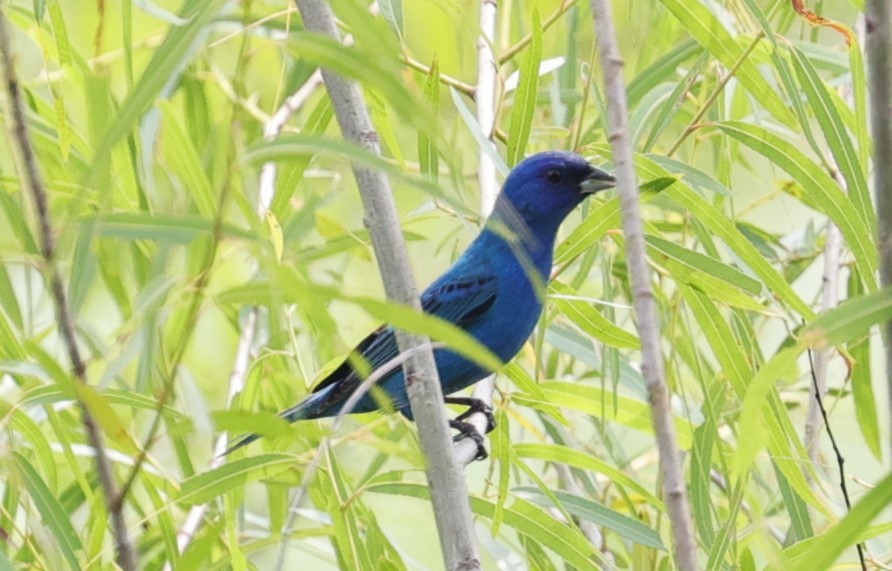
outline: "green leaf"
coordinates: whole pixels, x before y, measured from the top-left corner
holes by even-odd
[[[871,339],[869,334],[848,344],[848,350],[853,362],[851,376],[851,384],[856,415],[861,432],[867,445],[878,461],[882,461],[881,439],[876,401],[872,382],[871,365]],[[848,281],[848,299],[855,299],[864,295],[863,285],[860,277],[853,270],[850,274]]]
[[[154,104],[167,87],[173,83],[193,56],[197,47],[203,40],[204,28],[228,0],[187,0],[181,12],[185,25],[171,28],[161,45],[152,50],[152,58],[145,66],[138,82],[130,91],[121,105],[116,119],[97,147],[94,159],[94,169],[98,169],[106,163],[113,146],[132,131],[145,112]]]
[[[800,336],[800,344],[809,346],[815,349],[820,349],[848,342],[865,335],[872,326],[884,323],[892,319],[892,287],[877,292],[845,301],[838,307],[822,313],[805,327]]]
[[[76,570],[84,568],[78,556],[78,552],[83,552],[83,547],[65,511],[41,477],[38,473],[23,455],[17,452],[12,452],[12,456],[19,475],[24,481],[25,487],[41,516],[41,525],[46,527],[59,546],[61,552],[71,569]]]
[[[185,187],[189,189],[188,195],[195,203],[199,213],[206,218],[214,218],[217,211],[217,200],[214,195],[211,182],[206,173],[197,149],[181,120],[173,103],[169,101],[161,101],[156,104],[162,114],[162,128],[165,156],[172,169],[180,179]]]
[[[596,457],[565,445],[550,444],[519,443],[514,445],[514,454],[520,458],[531,458],[564,464],[582,470],[602,474],[612,483],[625,487],[641,495],[644,500],[660,511],[665,511],[665,506],[662,500],[657,497],[634,479],[610,464]]]
[[[515,93],[512,109],[507,149],[507,160],[509,167],[513,167],[522,159],[529,137],[532,123],[535,115],[538,90],[538,80],[542,49],[542,28],[539,16],[538,10],[533,8],[532,37],[527,56],[521,69],[518,87]]]
[[[560,490],[555,490],[554,494],[571,514],[618,533],[622,538],[649,547],[666,551],[658,533],[637,520],[582,497]],[[513,490],[522,496],[530,496],[535,503],[545,507],[552,507],[552,502],[536,487],[520,487]]]
[[[402,0],[379,0],[378,4],[381,14],[394,30],[399,38],[402,39],[404,34],[403,29],[403,19]]]
[[[691,212],[693,216],[716,236],[724,241],[733,252],[764,282],[768,289],[789,307],[807,319],[811,318],[815,313],[810,308],[759,251],[740,231],[726,215],[700,197],[684,183],[679,181],[663,192],[663,194]],[[638,167],[649,176],[666,176],[666,170],[644,157],[639,157]]]
[[[418,131],[418,153],[421,173],[426,175],[434,180],[438,180],[439,172],[439,154],[435,143],[425,131]],[[439,65],[435,59],[431,65],[430,72],[426,79],[424,89],[425,95],[434,116],[439,116],[439,105],[440,93],[439,88],[440,82]]]
[[[269,453],[228,462],[222,466],[193,476],[184,481],[175,499],[178,503],[192,505],[204,503],[218,496],[252,482],[272,477],[283,472],[296,464],[296,459],[293,455],[278,453]]]
[[[554,279],[548,288],[552,291],[548,296],[562,313],[586,334],[611,346],[619,348],[636,349],[641,346],[638,337],[619,327],[605,317],[587,300],[578,298],[577,292],[571,287]]]
[[[866,163],[862,164],[840,115],[841,111],[835,104],[827,87],[803,53],[791,46],[792,61],[801,85],[809,101],[809,105],[820,125],[826,141],[841,172],[846,180],[849,195],[859,215],[860,220],[868,225],[869,235],[873,235],[876,230],[875,224],[876,218],[866,180]]]
[[[762,285],[759,281],[728,265],[714,258],[649,234],[646,238],[646,243],[655,251],[678,262],[693,271],[703,273],[733,287],[751,295],[760,295],[762,291]]]
[[[832,528],[816,537],[817,541],[807,555],[790,566],[785,568],[791,571],[811,571],[817,569],[829,569],[845,549],[850,548],[862,532],[867,529],[872,520],[880,514],[892,501],[892,475],[888,475],[854,505],[849,513]]]
[[[662,0],[662,2],[673,14],[681,25],[706,49],[727,68],[733,69],[746,49],[735,40],[723,25],[710,11],[705,5],[699,2],[691,2],[684,0]],[[785,103],[760,73],[750,56],[741,62],[735,73],[742,86],[754,97],[776,118],[785,125],[793,125],[796,121]]]
[[[518,498],[504,510],[504,524],[546,547],[578,569],[599,569],[592,559],[594,548],[581,534],[577,528],[558,522],[545,512],[530,503]],[[370,492],[404,495],[429,500],[429,491],[427,486],[403,482],[398,483],[384,483],[371,485],[366,488]],[[495,503],[472,495],[470,499],[472,511],[482,517],[493,518],[496,507]]]
[[[630,427],[648,434],[653,434],[652,420],[648,403],[622,395],[618,395],[590,385],[558,381],[549,381],[541,384],[548,403],[575,410],[600,418]],[[681,416],[673,415],[679,447],[688,451],[692,444],[692,430],[690,422]],[[514,395],[513,398],[519,402],[526,400],[523,395]],[[607,406],[607,403],[612,403],[615,398],[616,406]]]
[[[159,243],[186,244],[201,236],[210,236],[214,229],[215,221],[195,215],[180,215],[163,213],[133,212],[111,214],[90,219],[96,221],[96,231],[99,235],[130,240],[151,240]],[[223,233],[226,238],[254,239],[254,235],[231,224],[223,224]]]

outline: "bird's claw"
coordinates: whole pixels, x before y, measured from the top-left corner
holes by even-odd
[[[469,423],[460,421],[459,418],[449,421],[450,427],[460,432],[454,437],[454,442],[458,442],[466,438],[471,438],[477,446],[477,452],[473,460],[484,460],[489,457],[485,448],[484,439],[482,435],[477,430],[475,426]]]
[[[472,415],[478,413],[485,415],[487,423],[485,433],[487,434],[494,430],[496,426],[494,415],[493,408],[485,402],[479,399],[474,399],[467,410],[456,417],[456,421],[464,421]]]
[[[488,433],[495,429],[496,424],[493,412],[493,408],[483,400],[477,398],[467,397],[445,397],[444,401],[448,404],[453,404],[468,407],[466,411],[457,416],[456,420],[460,422],[464,421],[475,413],[480,413],[486,416],[487,422],[485,433]]]

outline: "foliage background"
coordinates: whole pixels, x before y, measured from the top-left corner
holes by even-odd
[[[300,107],[277,142],[262,141],[269,115],[323,63],[362,82],[387,156],[418,281],[428,284],[467,246],[480,225],[472,99],[445,84],[449,77],[473,85],[476,76],[477,2],[380,2],[371,13],[365,3],[347,0],[334,7],[355,46],[334,47],[304,34],[290,4],[270,1],[94,2],[4,1],[29,110],[29,127],[50,195],[61,259],[95,396],[90,404],[102,424],[119,482],[146,448],[124,509],[145,568],[272,568],[285,544],[287,562],[314,568],[439,569],[442,564],[423,486],[422,457],[411,425],[399,416],[374,414],[349,419],[336,435],[294,524],[288,521],[288,503],[331,422],[285,425],[272,415],[296,401],[380,321],[399,317],[383,298],[349,165],[351,160],[372,161],[341,141],[321,87]],[[645,195],[651,262],[657,281],[667,362],[704,568],[785,568],[850,545],[824,535],[845,512],[829,443],[811,460],[801,444],[811,375],[794,333],[819,312],[828,216],[840,226],[846,244],[838,271],[843,299],[876,290],[875,222],[866,183],[869,167],[863,62],[839,30],[812,27],[784,0],[636,0],[615,5],[629,86],[632,128]],[[615,199],[610,194],[593,199],[565,224],[556,264],[559,275],[536,335],[498,380],[499,430],[491,435],[492,459],[467,469],[486,569],[671,568],[668,533],[636,347]],[[3,426],[0,567],[112,568],[113,542],[42,275],[33,219],[7,135],[0,142],[0,421]],[[571,147],[609,166],[588,3],[515,0],[500,2],[496,54],[534,36],[501,65],[500,78],[561,56],[561,66],[500,97],[497,144],[501,157]],[[860,324],[838,319],[852,310],[830,316],[853,368],[836,352],[830,361],[828,409],[844,453],[854,502],[887,473],[880,454],[889,438],[879,375],[870,371],[880,341]],[[252,304],[263,307],[245,392],[227,406],[228,382],[240,332]],[[211,471],[213,439],[221,431],[261,431],[269,437]],[[887,520],[857,522],[875,564],[892,564]],[[280,168],[270,217],[255,215],[260,166],[269,159]],[[211,502],[193,543],[180,555],[175,540],[190,505]],[[861,3],[815,2],[811,9],[854,29]],[[565,522],[567,514],[596,522],[600,543]],[[832,159],[849,187],[847,197],[827,171]],[[408,63],[439,67],[440,85]],[[158,406],[164,411],[158,434],[150,429]],[[841,551],[840,564],[857,560],[851,547]]]

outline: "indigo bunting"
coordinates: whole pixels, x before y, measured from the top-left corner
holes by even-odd
[[[542,311],[545,288],[549,279],[557,230],[565,217],[589,195],[614,186],[615,181],[612,175],[591,165],[580,156],[567,152],[544,152],[525,159],[510,172],[498,197],[493,211],[479,235],[448,271],[430,285],[420,297],[423,311],[451,322],[469,333],[504,362],[513,358],[529,337]],[[289,421],[337,416],[344,404],[363,381],[363,376],[348,359],[317,385],[306,399],[281,413],[281,417]],[[449,395],[476,383],[491,372],[446,348],[436,348],[434,353],[443,393]],[[365,370],[374,370],[397,357],[398,350],[393,327],[382,326],[364,339],[353,351],[369,366]],[[474,412],[483,412],[488,418],[487,432],[495,427],[491,408],[479,399],[446,396],[445,403],[467,406],[467,410],[449,423],[458,433],[454,439],[473,438],[478,446],[477,460],[487,457],[482,438],[472,424],[463,421]],[[376,384],[390,399],[393,407],[412,420],[402,368],[396,367]],[[368,412],[379,408],[374,396],[367,392],[356,404],[352,413]],[[248,435],[234,445],[230,451],[254,441],[259,435]]]

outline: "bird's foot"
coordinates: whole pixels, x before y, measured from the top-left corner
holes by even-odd
[[[454,442],[458,442],[466,438],[471,438],[477,446],[477,453],[474,460],[484,460],[489,456],[485,448],[483,436],[479,433],[474,425],[456,419],[449,422],[450,427],[460,432],[454,437]]]
[[[478,413],[485,415],[487,422],[485,433],[491,432],[496,426],[495,420],[492,407],[484,401],[480,399],[469,397],[445,397],[444,400],[447,404],[455,404],[469,407],[466,411],[457,416],[455,420],[460,422],[464,421],[472,415]]]

